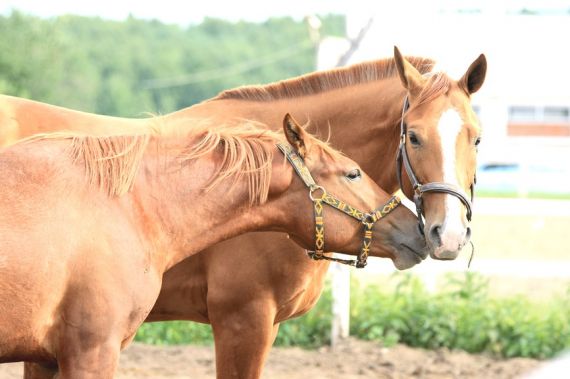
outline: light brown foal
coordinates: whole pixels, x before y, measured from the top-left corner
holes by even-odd
[[[0,231],[0,362],[26,360],[57,368],[58,378],[113,378],[120,350],[129,343],[151,309],[159,293],[163,273],[184,259],[220,241],[248,231],[263,230],[286,232],[305,248],[313,248],[316,239],[312,202],[307,188],[275,147],[284,140],[277,134],[247,123],[233,127],[192,127],[188,118],[183,125],[161,128],[161,135],[142,133],[125,136],[96,137],[61,134],[39,136],[6,149],[0,156]],[[293,150],[301,157],[319,185],[358,209],[372,210],[387,201],[389,196],[361,171],[355,163],[306,133],[290,116],[284,120],[285,135]],[[426,243],[416,229],[413,214],[401,206],[389,216],[374,224],[370,255],[392,257],[400,256],[398,249],[403,240],[420,255]],[[340,212],[327,212],[326,245],[333,249],[356,255],[361,249],[362,223]]]

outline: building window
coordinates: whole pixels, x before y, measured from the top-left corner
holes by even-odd
[[[568,122],[570,118],[569,116],[570,114],[569,109],[565,107],[544,107],[544,116],[543,118],[545,122],[557,123],[562,122]]]
[[[570,107],[564,107],[548,106],[544,107],[522,106],[511,106],[509,109],[509,120],[512,122],[529,123],[544,123],[548,124],[563,123],[570,123]]]
[[[521,122],[537,121],[536,112],[537,114],[537,108],[528,106],[512,106],[509,110],[509,117],[510,121]]]

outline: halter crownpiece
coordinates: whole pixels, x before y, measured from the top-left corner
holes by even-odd
[[[363,212],[343,202],[328,192],[321,186],[317,185],[310,172],[302,159],[293,149],[289,144],[279,143],[277,146],[291,164],[296,172],[303,181],[309,190],[309,196],[314,205],[315,231],[315,251],[307,251],[308,256],[312,259],[317,260],[329,260],[361,268],[365,267],[367,263],[367,258],[371,247],[372,239],[372,229],[375,223],[398,207],[401,202],[397,195],[390,198],[387,203],[369,213]],[[351,260],[329,257],[324,255],[325,249],[325,229],[323,207],[323,203],[328,205],[360,221],[363,225],[363,240],[361,250],[356,260]]]
[[[404,168],[414,191],[413,200],[415,204],[418,220],[420,227],[420,231],[424,234],[424,223],[422,218],[424,213],[422,196],[427,192],[433,192],[446,193],[457,197],[465,206],[467,211],[466,216],[468,221],[471,221],[472,213],[472,202],[474,195],[474,186],[476,177],[470,187],[471,195],[469,199],[467,195],[460,187],[452,184],[441,182],[432,182],[425,184],[420,183],[413,171],[406,148],[406,143],[407,125],[404,120],[405,113],[409,108],[409,101],[407,95],[404,100],[400,125],[400,142],[397,157],[397,175],[400,187],[403,189],[402,173],[402,164]]]

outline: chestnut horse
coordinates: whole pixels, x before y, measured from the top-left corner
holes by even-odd
[[[0,231],[0,362],[24,360],[57,364],[59,378],[112,378],[116,368],[119,351],[128,344],[150,311],[159,293],[163,273],[182,260],[220,241],[245,232],[260,230],[287,232],[304,248],[313,248],[316,240],[315,227],[323,224],[323,216],[313,221],[323,205],[328,204],[346,213],[326,211],[324,240],[327,248],[354,254],[364,251],[370,255],[394,258],[410,254],[424,256],[425,241],[417,230],[413,214],[393,200],[359,169],[355,163],[310,135],[289,116],[284,119],[285,136],[292,146],[287,147],[282,136],[255,125],[188,127],[192,120],[187,119],[170,134],[164,125],[159,133],[142,133],[125,136],[94,137],[65,134],[41,135],[15,145],[0,153]],[[294,164],[294,170],[277,150],[276,143]],[[371,230],[360,240],[365,225]],[[340,197],[336,204],[330,191]]]
[[[416,176],[423,182],[445,181],[455,183],[467,191],[475,173],[475,144],[478,140],[480,129],[470,104],[470,96],[482,86],[486,71],[486,61],[483,55],[475,60],[457,82],[441,72],[430,72],[435,62],[426,58],[403,58],[396,50],[394,59],[387,59],[316,73],[266,86],[245,87],[224,92],[214,99],[163,117],[169,120],[199,115],[218,120],[239,116],[273,123],[284,109],[289,109],[296,118],[316,125],[318,132],[325,136],[332,130],[330,143],[356,160],[376,182],[391,192],[398,190],[396,157],[400,140],[400,121],[405,96],[409,96],[411,107],[404,116],[409,126],[405,139],[409,146],[408,155]],[[165,274],[160,296],[147,320],[166,320],[183,319],[213,324],[217,356],[225,357],[216,361],[218,377],[259,377],[264,360],[272,344],[280,322],[307,312],[316,302],[322,290],[329,263],[309,261],[304,251],[295,247],[283,234],[254,233],[223,242],[209,249],[209,253],[195,255],[175,266]],[[146,120],[129,120],[88,114],[22,99],[0,96],[0,132],[18,138],[32,133],[56,128],[93,130],[104,124],[107,128],[140,127],[146,124]],[[427,242],[433,257],[454,258],[469,236],[465,211],[457,198],[438,193],[428,193],[424,199],[424,215],[426,220]],[[413,193],[407,174],[403,172],[404,193],[411,198]],[[411,267],[416,261],[395,262],[398,268]]]

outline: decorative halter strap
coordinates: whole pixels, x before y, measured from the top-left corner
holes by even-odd
[[[329,260],[361,268],[365,268],[372,241],[372,229],[375,223],[395,209],[402,201],[396,196],[391,197],[387,203],[380,207],[369,213],[364,212],[343,202],[328,192],[321,186],[317,185],[310,172],[302,159],[293,149],[289,144],[280,143],[276,145],[283,153],[291,164],[298,175],[309,189],[309,196],[314,205],[315,229],[315,251],[307,251],[308,256],[312,259],[317,260]],[[363,224],[363,240],[361,250],[356,260],[341,259],[325,256],[325,229],[323,207],[324,203],[354,218]]]
[[[467,211],[466,216],[468,221],[471,221],[472,213],[472,202],[474,194],[474,185],[476,182],[476,176],[470,187],[470,199],[463,190],[455,185],[442,182],[432,182],[425,184],[420,183],[413,171],[406,148],[406,143],[407,125],[404,120],[405,113],[409,108],[409,101],[406,95],[402,111],[400,134],[400,142],[397,157],[397,175],[400,187],[403,188],[402,173],[402,164],[412,185],[414,192],[413,200],[415,204],[421,233],[424,233],[423,211],[423,201],[422,196],[427,192],[437,192],[450,194],[458,198],[465,206]]]

